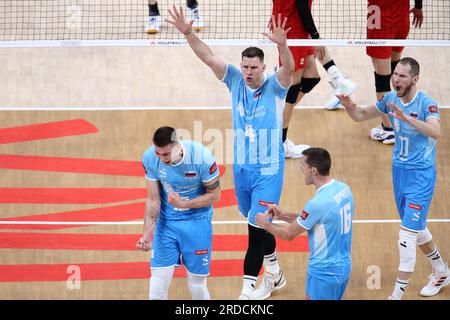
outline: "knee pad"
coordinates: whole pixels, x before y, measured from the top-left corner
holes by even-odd
[[[375,73],[374,71],[376,92],[387,92],[391,90],[390,83],[391,75],[382,75]]]
[[[412,232],[402,229],[401,229],[399,233],[399,237],[398,244],[400,259],[399,271],[404,272],[413,272],[414,270],[416,259],[416,251],[417,237],[417,233]]]
[[[210,300],[210,295],[207,286],[206,276],[200,276],[192,274],[188,272],[187,271],[187,275],[188,287],[192,297],[192,300]]]
[[[427,243],[431,241],[432,239],[432,235],[428,229],[427,227],[426,229],[419,232],[418,231],[417,238],[417,245],[422,245]]]
[[[307,93],[308,93],[319,83],[321,79],[320,77],[316,78],[303,78],[302,76],[301,81],[301,89],[300,91],[306,94]]]
[[[174,270],[174,267],[168,267],[170,268],[152,269],[152,274],[150,278],[150,285],[149,300],[168,300],[168,292],[169,288],[172,278]]]
[[[287,93],[286,97],[285,102],[292,104],[294,104],[298,101],[297,100],[301,87],[302,83],[299,83],[291,85]]]

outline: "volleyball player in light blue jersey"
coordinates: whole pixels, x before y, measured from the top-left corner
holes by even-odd
[[[439,109],[437,103],[425,93],[417,89],[417,83],[419,79],[420,66],[415,59],[407,57],[400,60],[395,69],[391,79],[394,91],[384,95],[382,99],[375,104],[368,107],[357,106],[350,98],[344,95],[338,96],[350,117],[356,121],[362,121],[376,117],[381,113],[389,115],[396,137],[393,155],[392,170],[395,200],[402,223],[400,228],[398,245],[400,257],[400,261],[396,284],[392,294],[389,298],[397,300],[401,299],[414,269],[416,260],[416,245],[418,245],[433,267],[433,271],[429,278],[429,283],[419,292],[423,296],[432,296],[438,294],[442,287],[450,283],[450,270],[442,258],[429,230],[426,225],[426,221],[436,182],[435,151],[436,141],[440,136]]]
[[[199,143],[192,141],[177,141],[175,129],[168,127],[161,127],[155,131],[153,138],[154,145],[145,151],[142,162],[145,169],[145,174],[147,181],[148,198],[146,204],[143,234],[137,244],[137,248],[145,251],[152,250],[151,258],[150,299],[163,300],[168,299],[168,292],[175,268],[183,263],[187,270],[188,278],[188,287],[194,300],[207,300],[211,298],[206,285],[206,278],[209,274],[212,244],[212,227],[211,222],[213,211],[212,204],[220,200],[221,195],[219,177],[219,169],[210,151]]]
[[[231,92],[235,152],[233,169],[236,194],[240,213],[248,218],[249,243],[244,262],[244,274],[243,285],[239,299],[257,299],[262,295],[270,294],[275,289],[280,289],[287,283],[276,256],[276,242],[273,236],[257,226],[254,219],[257,212],[266,210],[269,204],[279,202],[282,188],[284,165],[284,153],[282,143],[282,115],[286,94],[291,84],[294,67],[293,56],[287,45],[286,35],[290,28],[284,30],[287,20],[281,21],[281,15],[278,16],[278,22],[273,16],[271,33],[262,33],[278,46],[282,66],[275,75],[265,77],[264,51],[254,46],[243,50],[240,70],[226,63],[192,32],[193,21],[186,21],[182,9],[178,10],[174,7],[169,13],[173,20],[165,20],[172,24],[185,36],[188,43],[200,60],[210,67],[217,78],[225,82]],[[265,272],[263,284],[271,283],[273,285],[263,287],[258,291],[254,290],[260,269],[264,263]]]
[[[256,218],[257,223],[272,234],[283,239],[292,240],[307,230],[309,240],[310,254],[306,282],[306,298],[313,300],[341,300],[344,293],[350,276],[351,263],[352,222],[354,214],[354,201],[352,191],[348,185],[330,176],[331,160],[330,154],[324,148],[310,148],[303,151],[304,157],[300,159],[301,169],[305,176],[305,181],[307,185],[313,184],[317,190],[315,196],[308,201],[301,213],[289,213],[272,204],[267,213],[259,213]],[[270,216],[288,222],[289,226],[270,223]]]

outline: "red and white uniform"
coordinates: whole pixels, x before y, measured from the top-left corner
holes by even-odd
[[[273,0],[273,10],[272,14],[278,19],[278,14],[281,13],[281,21],[283,21],[285,17],[287,17],[287,21],[285,29],[291,28],[287,35],[287,39],[310,39],[309,34],[303,26],[301,19],[295,4],[295,0]],[[306,57],[310,55],[314,54],[314,48],[311,46],[306,47],[306,46],[299,47],[298,45],[294,47],[289,47],[293,55],[295,63],[295,71],[304,68],[306,65]],[[309,7],[311,8],[313,0],[309,0]],[[279,63],[281,67],[281,60]]]
[[[368,0],[368,12],[367,39],[406,39],[409,33],[410,27],[410,0]],[[401,52],[404,47],[366,47],[366,53],[373,58],[384,59],[391,58],[392,51]],[[381,16],[380,19],[372,17],[379,12]],[[375,12],[371,6],[378,6],[380,10],[375,10]],[[380,25],[376,25],[376,21],[380,21]]]

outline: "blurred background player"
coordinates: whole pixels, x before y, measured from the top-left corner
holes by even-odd
[[[148,21],[145,26],[145,32],[151,34],[158,33],[161,28],[162,18],[159,11],[158,4],[156,0],[148,0],[149,14]],[[187,8],[188,10],[187,15],[190,19],[194,21],[193,26],[193,30],[200,31],[204,26],[204,22],[199,10],[198,4],[197,0],[187,0]]]
[[[423,22],[422,4],[422,0],[415,0],[415,6],[410,11],[409,0],[398,0],[394,1],[388,0],[368,0],[367,28],[367,39],[406,39],[409,33],[410,27],[410,13],[413,14],[413,25],[420,28]],[[367,55],[371,57],[374,68],[375,83],[377,100],[380,100],[385,94],[391,90],[390,84],[390,80],[392,73],[401,57],[403,47],[373,47],[367,46],[366,51]],[[387,115],[381,115],[382,122],[376,127],[371,130],[371,138],[385,144],[391,144],[395,143],[395,134],[390,123]]]
[[[345,291],[350,276],[351,265],[352,222],[354,214],[354,201],[352,191],[348,185],[335,179],[330,175],[331,159],[329,152],[321,148],[310,148],[303,151],[304,157],[300,159],[300,168],[305,177],[305,185],[314,185],[316,189],[316,195],[307,202],[301,213],[288,213],[274,205],[269,206],[268,213],[257,215],[256,222],[263,228],[278,237],[287,240],[292,240],[304,232],[308,233],[310,253],[307,271],[306,284],[306,300],[341,300]],[[269,216],[289,223],[289,226],[270,223]]]
[[[209,150],[201,144],[193,141],[178,141],[174,128],[165,126],[156,130],[153,136],[153,146],[146,150],[143,156],[142,163],[144,167],[148,194],[145,209],[143,234],[136,244],[137,248],[144,251],[152,250],[151,259],[151,272],[149,294],[150,300],[167,300],[170,285],[175,267],[182,264],[186,267],[188,287],[193,300],[209,300],[210,296],[207,286],[206,279],[210,272],[210,267],[212,244],[212,227],[213,203],[218,202],[221,196],[219,170],[214,158]]]
[[[441,256],[432,235],[427,227],[427,216],[433,195],[436,181],[436,140],[441,136],[439,109],[437,103],[424,92],[417,90],[417,84],[419,80],[420,66],[416,60],[406,56],[399,61],[392,76],[392,83],[395,90],[386,94],[374,104],[366,107],[356,105],[350,98],[344,95],[338,96],[350,117],[356,121],[364,121],[384,114],[388,115],[395,131],[396,142],[394,147],[392,165],[393,186],[396,205],[401,219],[398,244],[400,260],[395,287],[392,294],[389,298],[395,300],[401,299],[408,284],[416,263],[416,248],[417,244],[429,261],[433,270],[428,283],[419,293],[423,296],[435,296],[442,288],[450,283],[450,271],[447,264]]]
[[[302,156],[302,151],[309,147],[308,145],[295,145],[287,136],[289,124],[294,107],[300,102],[304,95],[310,92],[319,82],[320,78],[315,61],[315,55],[329,75],[331,79],[330,83],[334,89],[333,97],[325,106],[328,110],[336,109],[339,105],[339,101],[334,95],[341,93],[352,94],[356,87],[355,84],[348,79],[344,78],[331,57],[326,47],[319,47],[291,46],[290,49],[294,57],[295,65],[293,83],[289,89],[286,99],[285,107],[283,115],[283,139],[285,154],[286,158],[298,158]],[[273,0],[273,16],[281,15],[283,19],[287,16],[287,28],[291,28],[288,34],[288,39],[321,39],[316,27],[311,12],[312,0]]]

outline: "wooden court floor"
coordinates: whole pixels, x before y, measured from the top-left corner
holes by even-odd
[[[83,221],[89,225],[76,226],[43,224],[23,225],[0,225],[0,299],[147,299],[149,254],[134,250],[134,245],[141,232],[145,181],[139,163],[142,154],[150,145],[153,131],[163,124],[185,129],[197,140],[212,148],[215,136],[206,133],[224,133],[231,128],[231,110],[173,110],[168,107],[223,106],[229,105],[229,96],[224,86],[185,48],[55,48],[51,49],[0,49],[0,62],[7,66],[6,76],[0,78],[0,208],[1,220],[60,222]],[[398,261],[397,241],[399,222],[362,223],[366,220],[397,220],[391,181],[391,147],[372,141],[368,134],[378,120],[355,124],[342,110],[330,112],[322,109],[295,109],[288,135],[293,141],[328,148],[333,158],[332,175],[350,185],[354,193],[356,208],[352,248],[353,270],[344,299],[385,299],[392,291]],[[228,153],[225,140],[215,151],[221,153],[223,199],[214,214],[215,244],[212,261],[212,272],[208,285],[213,299],[237,299],[241,286],[242,266],[246,245],[246,226],[237,209],[233,195],[232,166],[225,160]],[[450,258],[450,205],[449,196],[450,156],[449,109],[441,109],[442,136],[437,145],[438,180],[428,219],[444,219],[448,222],[430,222],[429,227],[447,262]],[[405,55],[415,56],[424,66],[419,86],[444,106],[450,105],[449,68],[449,49],[406,48]],[[308,254],[304,237],[292,243],[279,242],[278,255],[288,280],[286,288],[274,295],[272,299],[303,299]],[[354,99],[361,104],[374,102],[373,79],[370,62],[360,48],[333,48],[335,59],[359,86]],[[289,160],[286,164],[281,206],[297,212],[314,193],[314,188],[305,186],[297,161]],[[418,294],[432,268],[419,252],[415,271],[405,299],[422,299]],[[320,69],[323,81],[303,102],[302,106],[321,106],[329,97],[326,74]],[[189,299],[186,280],[181,269],[173,280],[170,299]],[[240,48],[214,48],[228,61],[238,64]],[[155,110],[88,110],[89,107],[125,107],[148,106]],[[268,72],[276,62],[274,48],[267,48]],[[78,270],[81,277],[80,288],[73,287],[74,270]],[[10,110],[24,107],[48,107],[56,110]],[[446,288],[435,299],[450,299],[450,289]],[[95,225],[97,221],[111,224]]]

